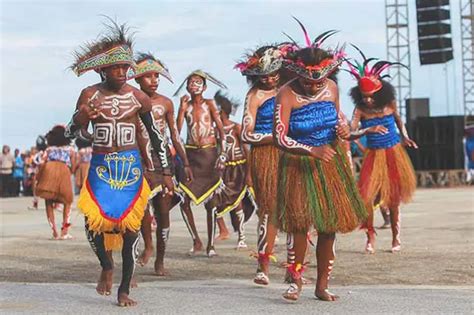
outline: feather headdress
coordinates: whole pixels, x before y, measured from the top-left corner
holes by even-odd
[[[73,53],[75,58],[75,61],[71,67],[71,68],[78,77],[89,70],[94,70],[98,72],[102,68],[118,64],[127,64],[134,68],[135,64],[133,58],[132,45],[133,47],[133,34],[128,34],[130,29],[126,24],[118,24],[117,22],[106,16],[110,23],[103,23],[108,30],[103,34],[97,40],[86,43]]]
[[[240,103],[238,100],[231,98],[226,94],[221,91],[223,90],[219,90],[214,94],[214,99],[218,108],[223,109],[224,109],[225,112],[229,112],[230,115],[234,115],[240,105]]]
[[[168,69],[163,62],[155,57],[150,53],[138,53],[136,59],[135,58],[136,68],[134,78],[138,78],[148,73],[157,73],[163,76],[167,79],[172,83],[174,83]]]
[[[201,77],[207,81],[214,83],[216,85],[221,88],[226,89],[227,89],[227,86],[223,83],[207,72],[206,72],[202,70],[195,70],[186,77],[180,85],[176,91],[173,96],[177,96],[185,85],[188,80],[191,76],[196,75]]]
[[[276,71],[280,69],[282,65],[282,58],[283,56],[282,45],[267,45],[258,48],[254,51],[247,54],[244,59],[234,66],[234,68],[240,71],[242,75],[247,76],[256,76],[267,75]]]
[[[296,57],[299,51],[310,48],[311,49],[320,49],[325,41],[330,37],[339,31],[333,30],[329,30],[319,35],[312,41],[304,25],[295,16],[294,18],[302,29],[306,46],[302,47],[291,37],[285,33],[283,34],[288,37],[292,43],[292,45],[286,48],[287,52],[283,63],[285,68],[293,72],[302,77],[312,80],[318,81],[324,79],[337,69],[343,61],[345,55],[344,50],[345,46],[343,44],[340,48],[338,45],[335,49],[328,51],[332,57],[324,59],[318,65],[307,65],[300,58]]]
[[[382,88],[382,83],[381,81],[383,78],[390,77],[388,74],[382,76],[382,72],[394,65],[406,66],[400,63],[396,62],[392,62],[381,60],[376,59],[378,58],[366,58],[365,54],[356,46],[351,44],[360,54],[363,60],[360,62],[356,60],[352,62],[346,59],[346,62],[349,68],[348,72],[358,81],[358,85],[360,90],[363,95],[371,95],[378,91]],[[373,65],[369,65],[372,61],[376,61]]]

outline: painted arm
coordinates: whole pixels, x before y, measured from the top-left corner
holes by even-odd
[[[171,139],[172,143],[175,148],[177,153],[184,164],[184,166],[189,166],[189,162],[185,151],[185,148],[179,136],[180,132],[179,132],[175,121],[174,120],[174,109],[173,104],[170,100],[170,104],[168,104],[168,108],[166,114],[166,120],[170,131]]]
[[[351,122],[351,129],[350,140],[355,140],[360,138],[368,134],[369,133],[377,133],[384,134],[388,132],[387,128],[382,125],[379,125],[361,129],[359,127],[361,116],[362,114],[360,110],[356,107],[353,112],[353,114]]]
[[[179,111],[178,109],[177,123],[178,137],[180,134],[184,123],[185,113],[188,105],[189,97],[188,95],[185,95],[181,97],[180,102]]]
[[[408,133],[399,113],[397,108],[397,104],[395,100],[389,105],[393,109],[393,113],[397,127],[398,127],[402,142],[403,145],[417,149],[418,147],[416,143],[412,140],[409,138]]]
[[[220,156],[226,158],[226,138],[222,122],[220,118],[218,110],[214,100],[208,100],[209,104],[210,112],[211,116],[215,123],[216,128],[218,132],[218,138],[220,146]]]
[[[87,131],[88,126],[91,120],[97,118],[100,113],[100,109],[94,104],[96,102],[98,95],[98,89],[93,95],[89,88],[85,88],[81,93],[76,104],[76,108],[70,121],[66,127],[65,134],[66,138],[71,139],[79,138],[86,141],[91,141],[93,137]]]
[[[274,128],[273,132],[276,144],[279,148],[283,150],[294,154],[303,155],[310,155],[311,153],[312,147],[304,144],[299,143],[295,140],[289,137],[288,136],[289,124],[292,108],[288,102],[284,107],[282,103],[285,102],[285,97],[278,93],[276,100],[276,106],[274,116]]]
[[[138,100],[142,106],[139,113],[140,118],[144,125],[148,133],[151,144],[156,155],[157,154],[163,170],[163,175],[168,176],[172,176],[171,167],[171,156],[165,140],[164,136],[153,123],[154,118],[151,110],[152,108],[151,100],[146,94],[140,91],[135,94]]]
[[[267,135],[254,132],[255,125],[258,106],[259,105],[256,98],[253,95],[252,91],[249,91],[246,97],[244,113],[242,123],[242,127],[241,138],[244,143],[251,144],[269,144],[273,143],[273,138],[271,134]]]

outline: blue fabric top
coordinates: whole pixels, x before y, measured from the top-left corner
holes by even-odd
[[[310,103],[300,108],[292,110],[290,118],[290,126],[288,136],[292,138],[300,143],[311,146],[321,146],[333,142],[336,137],[336,132],[335,127],[337,123],[337,112],[334,102],[328,101],[318,101],[316,102]]]
[[[400,142],[400,137],[396,130],[394,115],[392,114],[381,117],[379,117],[368,119],[361,119],[362,128],[366,128],[378,125],[382,125],[388,129],[388,134],[370,133],[367,134],[367,147],[373,149],[384,149],[392,147]]]
[[[255,133],[264,134],[272,134],[273,128],[273,119],[275,103],[275,97],[273,97],[268,99],[258,108],[256,116],[256,120],[254,130]]]

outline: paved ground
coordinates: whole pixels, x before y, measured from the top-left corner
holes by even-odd
[[[131,293],[141,304],[132,311],[140,313],[162,312],[167,313],[255,313],[259,312],[286,313],[296,311],[326,313],[409,313],[418,314],[473,313],[474,246],[474,189],[467,188],[419,190],[413,203],[403,208],[402,235],[403,248],[400,254],[390,254],[390,230],[378,230],[376,255],[363,254],[365,238],[361,231],[338,236],[336,265],[331,282],[335,292],[342,296],[339,303],[325,303],[312,299],[314,286],[306,286],[302,299],[295,305],[286,305],[279,297],[285,286],[280,283],[285,270],[276,263],[272,268],[272,285],[266,289],[256,288],[251,284],[256,262],[249,257],[250,251],[234,251],[235,238],[217,244],[219,256],[210,260],[203,255],[189,257],[185,254],[192,244],[177,209],[172,212],[172,230],[166,262],[170,275],[161,279],[153,275],[153,262],[136,272],[140,287]],[[72,232],[75,237],[73,241],[51,241],[44,211],[27,210],[30,198],[0,199],[1,229],[0,312],[74,313],[107,312],[117,311],[113,304],[115,299],[96,296],[93,283],[98,276],[98,264],[87,243],[82,228],[82,217],[74,211]],[[249,245],[254,245],[256,236],[256,223],[254,219],[247,226]],[[199,230],[205,240],[204,211],[197,207],[196,212]],[[280,235],[280,244],[276,250],[280,262],[285,260],[284,235]],[[306,276],[315,277],[314,253],[308,256],[311,264]],[[120,266],[118,262],[115,283],[119,282]],[[61,214],[57,212],[59,224]],[[382,220],[378,215],[377,224]]]

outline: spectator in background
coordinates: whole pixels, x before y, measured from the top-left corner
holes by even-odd
[[[472,184],[474,181],[474,125],[469,125],[465,127],[465,158],[466,164],[465,162],[466,170],[466,180],[468,184]]]
[[[24,169],[25,165],[24,160],[24,155],[22,152],[20,155],[20,151],[19,149],[15,149],[14,153],[15,159],[13,173],[13,188],[14,196],[20,196],[20,193],[24,192],[23,191],[23,185]]]
[[[12,177],[14,165],[14,158],[10,151],[10,147],[7,145],[3,145],[2,149],[2,153],[0,157],[0,197],[8,197],[12,195]]]

